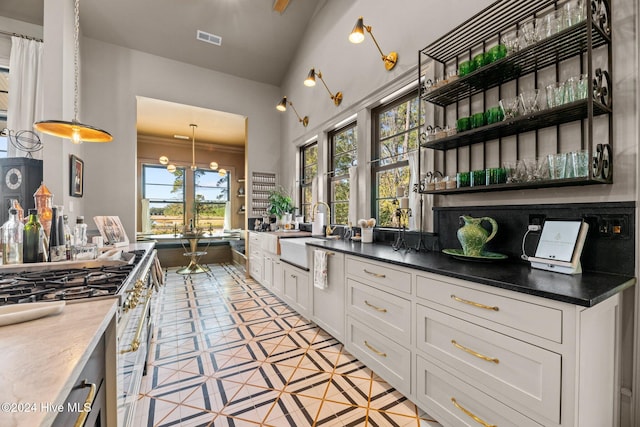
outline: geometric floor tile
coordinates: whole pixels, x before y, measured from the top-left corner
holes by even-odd
[[[329,334],[298,314],[268,290],[251,279],[233,265],[210,265],[211,275],[194,275],[187,277],[177,274],[175,269],[168,269],[165,285],[160,292],[146,375],[143,379],[133,426],[228,427],[244,427],[363,426],[367,427],[392,426],[436,427],[441,426],[344,349],[343,345]]]

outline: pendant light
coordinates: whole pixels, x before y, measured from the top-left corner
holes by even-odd
[[[191,124],[189,125],[192,129],[192,160],[190,168],[193,171],[197,170],[198,168],[195,162],[195,129],[199,126],[196,124]],[[169,158],[163,155],[159,157],[159,163],[162,165],[167,165],[167,170],[172,173],[176,171],[177,167],[173,164],[169,162]],[[210,169],[217,171],[220,176],[225,176],[227,173],[226,169],[220,168],[217,162],[213,161],[209,165]],[[184,136],[175,135],[174,137],[178,139],[188,139],[188,137]]]
[[[40,132],[58,137],[69,139],[75,144],[80,144],[84,141],[89,142],[109,142],[113,139],[111,134],[106,131],[99,129],[89,125],[83,124],[78,121],[78,96],[79,90],[78,86],[79,72],[79,0],[75,0],[74,9],[74,16],[75,20],[74,25],[74,117],[72,121],[52,120],[45,120],[34,123],[34,128]]]

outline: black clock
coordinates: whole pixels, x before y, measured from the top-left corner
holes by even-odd
[[[11,200],[16,199],[20,204],[24,210],[24,215],[26,215],[28,209],[36,207],[33,195],[41,183],[43,178],[43,160],[20,157],[15,158],[0,158],[0,225],[4,223],[8,218],[8,210],[11,205]]]

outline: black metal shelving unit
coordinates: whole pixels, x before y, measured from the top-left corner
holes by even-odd
[[[553,35],[472,72],[433,89],[427,89],[423,69],[441,70],[442,75],[479,52],[486,52],[492,44],[499,43],[503,34],[520,28],[522,23],[562,7],[565,2],[554,0],[504,0],[496,2],[436,41],[419,51],[418,74],[421,99],[443,109],[444,123],[435,124],[445,127],[448,108],[455,108],[457,116],[459,103],[467,102],[471,110],[472,97],[483,97],[482,105],[489,89],[501,91],[502,86],[515,81],[516,90],[520,79],[533,76],[534,86],[538,84],[538,73],[555,69],[556,79],[563,61],[579,58],[580,73],[589,75],[587,98],[427,142],[420,143],[421,149],[431,150],[436,166],[440,165],[447,172],[447,151],[482,144],[483,162],[486,166],[486,143],[498,140],[498,151],[502,154],[502,144],[519,144],[518,135],[528,132],[535,133],[535,153],[539,151],[538,130],[555,127],[559,145],[561,125],[573,122],[581,123],[581,149],[587,150],[590,161],[590,171],[587,177],[457,188],[444,190],[430,190],[420,187],[418,191],[424,194],[451,194],[596,184],[609,184],[613,182],[613,164],[612,151],[613,135],[611,90],[612,56],[610,29],[611,4],[609,0],[586,1],[586,19]],[[608,120],[608,141],[594,141],[594,118],[598,116],[607,116]],[[597,68],[594,64],[594,49],[606,48],[606,63]],[[456,168],[461,169],[458,163],[459,156],[456,152]],[[422,130],[426,129],[428,123],[422,123]],[[508,141],[501,140],[516,135]],[[424,171],[420,161],[420,172]]]

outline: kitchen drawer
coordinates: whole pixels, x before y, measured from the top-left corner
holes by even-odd
[[[417,304],[417,346],[419,350],[447,365],[472,385],[504,398],[516,407],[527,408],[555,422],[560,422],[561,380],[561,355],[498,333],[427,307]]]
[[[260,254],[262,250],[261,245],[261,236],[257,235],[257,233],[249,233],[248,252],[249,256],[254,255]]]
[[[483,426],[518,427],[542,427],[542,425],[487,394],[467,384],[458,378],[420,356],[417,356],[417,395],[418,405],[437,419],[444,425],[474,427]]]
[[[354,317],[364,322],[371,327],[401,344],[409,346],[411,342],[411,302],[405,299],[351,279],[347,279],[347,311]]]
[[[347,257],[347,274],[356,277],[363,279],[368,284],[376,284],[380,288],[385,289],[390,291],[395,290],[411,294],[411,273],[399,268],[393,268],[388,264],[380,262],[374,263],[365,261],[361,258],[357,257]]]
[[[417,276],[417,284],[416,293],[418,297],[435,302],[436,304],[452,308],[477,317],[484,319],[530,334],[557,342],[562,344],[562,311],[558,309],[517,299],[477,290],[471,288],[442,281],[431,276],[421,274]]]
[[[411,362],[411,351],[393,341],[374,329],[347,315],[347,337],[346,342],[347,350],[400,392],[406,395],[410,395],[412,391]]]

